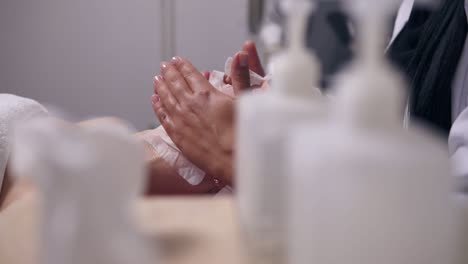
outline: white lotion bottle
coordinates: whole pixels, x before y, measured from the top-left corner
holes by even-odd
[[[286,185],[288,185],[288,172],[284,170],[284,166],[286,158],[284,144],[292,125],[303,122],[309,123],[324,117],[324,105],[321,91],[317,88],[321,72],[319,63],[315,56],[309,52],[305,46],[305,37],[307,21],[310,13],[314,6],[309,0],[299,0],[297,1],[286,1],[284,6],[288,16],[288,46],[286,50],[273,58],[272,86],[265,91],[248,93],[241,96],[238,103],[237,114],[236,179],[237,200],[240,220],[246,242],[251,255],[256,258],[256,263],[279,261],[283,255],[284,242]]]
[[[157,253],[150,241],[139,233],[133,218],[133,208],[144,186],[144,150],[132,136],[133,132],[126,126],[114,123],[98,123],[88,128],[83,128],[50,118],[33,120],[19,125],[15,131],[13,148],[12,165],[16,175],[26,175],[36,186],[41,196],[41,204],[39,214],[39,252],[37,264],[76,264],[89,263],[112,264],[134,263],[145,264],[158,262]]]
[[[446,146],[429,132],[420,127],[413,127],[409,130],[403,129],[403,120],[405,95],[403,79],[385,59],[384,46],[385,20],[390,11],[396,10],[397,1],[358,0],[347,4],[358,26],[358,51],[357,58],[351,67],[341,75],[337,82],[338,95],[330,110],[330,117],[326,124],[298,127],[290,140],[288,150],[288,166],[291,178],[289,206],[290,221],[288,226],[289,236],[289,263],[301,264],[316,263],[339,264],[389,264],[402,263],[425,264],[455,263],[454,208],[451,198],[453,186]]]

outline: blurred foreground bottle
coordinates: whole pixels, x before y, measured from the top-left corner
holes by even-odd
[[[39,254],[37,264],[79,264],[83,263],[115,264],[134,263],[143,264],[158,263],[157,253],[148,239],[140,234],[133,217],[133,207],[144,187],[144,153],[142,147],[132,136],[133,131],[123,125],[111,123],[98,123],[91,127],[82,128],[53,118],[32,120],[18,126],[15,131],[12,164],[16,175],[24,175],[30,179],[38,189],[41,199],[38,230]]]
[[[273,58],[272,86],[266,91],[257,91],[241,96],[238,107],[238,117],[236,163],[237,194],[240,220],[250,253],[256,259],[255,263],[282,263],[284,242],[286,192],[288,181],[288,172],[284,170],[285,156],[284,144],[292,125],[303,122],[309,123],[324,117],[324,105],[321,92],[317,87],[320,76],[320,66],[315,56],[308,51],[305,46],[305,36],[307,20],[314,5],[308,0],[284,1],[284,8],[288,16],[288,49]]]
[[[429,131],[416,125],[407,130],[403,128],[404,105],[406,98],[403,79],[385,59],[385,21],[400,2],[395,0],[377,1],[373,0],[346,1],[348,9],[357,24],[358,40],[358,51],[356,60],[337,80],[336,87],[338,95],[331,110],[330,119],[320,127],[316,125],[298,127],[290,140],[287,155],[291,180],[289,206],[290,211],[289,234],[289,263],[300,264],[316,263],[339,264],[401,264],[405,263],[424,264],[456,263],[456,241],[455,206],[453,202],[453,183],[446,145]]]

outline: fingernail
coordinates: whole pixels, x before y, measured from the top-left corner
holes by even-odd
[[[161,69],[166,69],[167,67],[167,63],[166,62],[162,62],[160,65]]]
[[[248,54],[245,52],[240,52],[239,55],[239,63],[241,67],[248,67]]]
[[[176,62],[180,61],[180,57],[176,56],[174,57],[172,57],[172,61]]]
[[[157,89],[155,88],[159,85],[160,81],[160,76],[155,76],[154,81],[154,88]]]

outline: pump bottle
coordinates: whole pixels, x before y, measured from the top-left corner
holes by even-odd
[[[330,107],[330,118],[322,125],[298,126],[288,142],[288,168],[291,177],[289,207],[290,221],[288,227],[289,263],[365,264],[416,263],[434,264],[439,263],[454,263],[454,208],[451,198],[453,185],[446,146],[428,130],[415,124],[409,130],[403,129],[404,102],[406,98],[403,78],[384,58],[386,17],[397,7],[398,1],[355,0],[347,2],[349,11],[357,24],[357,58],[350,67],[341,74],[336,83],[337,97]]]
[[[288,184],[289,174],[284,168],[286,158],[284,144],[290,132],[291,125],[303,122],[312,123],[316,120],[323,118],[325,110],[323,99],[318,85],[320,73],[320,65],[315,56],[305,48],[305,31],[309,14],[314,7],[310,0],[293,0],[284,2],[284,8],[288,16],[288,44],[286,50],[272,59],[272,86],[266,91],[243,94],[238,103],[238,116],[236,159],[236,185],[240,220],[250,253],[256,256],[271,258],[265,262],[272,263],[276,260],[280,260],[283,254],[285,221],[286,188]],[[258,258],[257,263],[262,261]]]

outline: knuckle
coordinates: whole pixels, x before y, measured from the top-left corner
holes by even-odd
[[[189,98],[191,99],[189,100],[187,100],[187,105],[186,103],[187,108],[192,110],[196,113],[198,113],[203,110],[208,102],[210,94],[209,92],[198,92]]]
[[[187,107],[183,105],[176,105],[175,108],[176,115],[177,114],[181,116],[184,116],[184,113],[185,115],[188,111]]]
[[[205,99],[209,98],[210,94],[210,90],[205,88],[203,89],[201,89],[196,92],[195,95],[197,99]]]
[[[167,108],[170,110],[172,110],[176,108],[178,104],[178,103],[171,95],[169,98],[168,96],[166,103],[167,101]]]
[[[180,78],[179,77],[174,71],[175,70],[168,70],[166,74],[165,78],[167,81],[168,82],[173,85],[178,83]]]
[[[187,103],[187,107],[190,109],[197,109],[200,105],[200,103],[196,100],[189,100]]]
[[[196,73],[198,73],[198,70],[189,62],[185,60],[182,60],[179,65],[179,68],[181,72],[182,72],[185,77],[188,77],[193,75]]]
[[[167,114],[164,112],[160,110],[161,111],[156,112],[158,113],[158,117],[160,122],[163,126],[166,126],[164,125],[168,123],[168,121]]]
[[[193,77],[197,74],[200,73],[192,67],[185,65],[187,66],[183,66],[182,71],[183,74],[185,78],[189,78]]]

